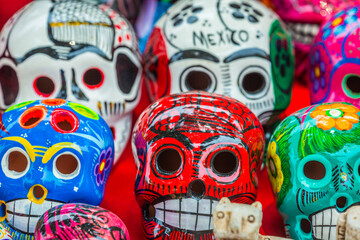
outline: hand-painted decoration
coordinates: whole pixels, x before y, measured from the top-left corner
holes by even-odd
[[[284,21],[287,26],[287,28],[291,34],[294,41],[296,61],[296,69],[295,74],[296,78],[301,79],[305,78],[306,76],[310,48],[314,38],[318,33],[320,25],[323,21],[327,19],[334,13],[346,6],[356,5],[360,3],[360,0],[350,0],[352,1],[344,0],[273,0],[272,3],[275,10]]]
[[[12,240],[12,238],[9,232],[4,226],[0,224],[0,239],[3,240]]]
[[[311,50],[309,76],[310,80],[310,90],[311,102],[315,103],[341,101],[348,102],[360,106],[360,62],[359,58],[360,50],[359,46],[360,42],[359,38],[357,37],[360,33],[360,1],[358,6],[350,7],[338,12],[331,18],[323,24],[318,35],[315,40]]]
[[[352,206],[360,204],[360,126],[359,122],[360,108],[348,103],[325,103],[304,108],[285,119],[276,129],[271,139],[267,156],[268,175],[277,199],[277,205],[285,221],[286,227],[293,239],[313,239],[336,240],[336,225],[338,216]]]
[[[118,240],[128,240],[130,239],[128,231],[125,225],[120,218],[113,213],[100,207],[84,204],[80,204],[65,204],[54,207],[45,212],[40,218],[36,226],[35,233],[35,240],[62,239],[95,239]]]
[[[144,52],[146,44],[155,24],[159,19],[172,5],[176,0],[145,0],[139,15],[139,17],[136,22],[135,28],[137,35],[139,38],[139,46],[140,52]]]
[[[354,206],[350,208],[345,212],[341,213],[338,219],[337,224],[337,234],[336,239],[339,240],[355,240],[359,239],[360,233],[360,206]]]
[[[2,223],[10,232],[14,239],[34,239],[35,226],[39,218],[46,210],[63,203],[75,202],[99,205],[103,198],[105,185],[113,163],[114,147],[111,131],[104,120],[92,110],[82,105],[66,101],[62,99],[46,99],[21,103],[10,108],[2,115],[0,147],[1,164],[0,175],[0,199],[5,207],[1,212],[0,219]]]
[[[134,24],[140,12],[141,6],[143,0],[81,0],[83,1],[93,3],[100,3],[108,5],[113,9],[122,15],[128,20],[129,20],[131,24]]]
[[[125,145],[131,134],[131,113],[137,104],[139,96],[139,90],[142,68],[135,35],[133,30],[129,23],[106,5],[94,5],[89,3],[76,1],[54,1],[45,0],[32,2],[14,15],[7,23],[0,34],[0,81],[1,87],[0,108],[6,109],[14,104],[35,99],[54,98],[61,98],[80,103],[97,111],[105,120],[113,131],[115,143],[115,160],[119,157]]]
[[[259,233],[262,221],[263,216],[261,203],[256,201],[250,205],[248,204],[231,203],[228,198],[224,197],[220,201],[215,207],[213,214],[214,224],[214,235],[216,240],[286,240],[286,238],[277,237],[271,236],[264,236]]]
[[[260,123],[254,114],[244,105],[234,99],[219,95],[202,92],[191,92],[165,97],[150,105],[141,115],[135,127],[133,135],[133,152],[138,166],[138,170],[135,187],[136,199],[143,212],[143,224],[146,238],[153,239],[214,239],[212,231],[213,222],[212,217],[213,209],[222,197],[228,197],[232,202],[245,203],[251,203],[255,201],[257,194],[258,171],[263,156],[264,144],[264,134]]]
[[[242,102],[253,111],[265,128],[265,132],[269,131],[281,112],[289,105],[293,80],[294,62],[291,42],[280,21],[276,14],[259,2],[243,0],[238,1],[228,0],[184,0],[174,4],[158,22],[148,42],[145,52],[145,62],[146,82],[152,99],[157,99],[165,95],[193,90],[201,90],[221,94],[232,97]]]

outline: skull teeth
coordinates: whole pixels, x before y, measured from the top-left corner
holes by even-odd
[[[100,101],[97,103],[98,111],[102,117],[110,117],[114,115],[119,115],[125,112],[125,103],[117,102],[109,102],[105,101],[101,102]]]
[[[326,240],[331,239],[336,239],[336,228],[337,220],[340,214],[336,209],[337,208],[330,208],[325,210],[311,216],[312,227],[313,237],[316,239],[322,239]]]
[[[319,30],[319,24],[304,23],[286,22],[286,25],[288,30],[291,34],[293,39],[298,42],[306,44],[311,44],[315,36],[318,34]]]
[[[35,227],[37,222],[44,212],[53,207],[63,204],[62,202],[52,201],[47,201],[45,200],[43,204],[37,204],[32,202],[27,199],[22,199],[18,200],[13,200],[6,203],[7,212],[7,216],[6,220],[9,225],[16,230],[29,234],[33,234],[35,231]]]
[[[194,199],[172,199],[153,205],[156,210],[155,217],[157,220],[175,228],[190,231],[209,231],[213,229],[213,225],[212,214],[214,208],[218,203],[218,201],[207,199],[196,200]]]

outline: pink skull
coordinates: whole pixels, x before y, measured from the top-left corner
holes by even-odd
[[[360,6],[356,6],[347,8],[337,13],[322,26],[318,35],[315,39],[314,44],[311,49],[310,56],[310,69],[309,71],[311,100],[312,104],[326,102],[342,101],[351,103],[356,105],[360,105],[360,50],[359,46],[360,42],[359,36],[360,32]]]
[[[353,6],[360,3],[360,0],[273,0],[273,3],[275,10],[287,25],[289,31],[292,35],[295,44],[296,56],[296,70],[295,75],[297,78],[305,76],[308,57],[312,42],[314,38],[318,33],[320,24],[331,16],[335,12],[345,6]]]

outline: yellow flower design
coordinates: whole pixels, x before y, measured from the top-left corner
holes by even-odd
[[[317,124],[316,122],[317,127],[324,130],[328,130],[334,127],[339,130],[350,130],[353,126],[353,124],[359,122],[359,115],[356,114],[360,111],[357,107],[350,105],[339,103],[335,103],[331,104],[321,105],[316,107],[314,111],[310,113],[311,118],[317,119]]]
[[[284,179],[283,174],[281,168],[281,162],[280,158],[276,153],[276,147],[277,149],[276,142],[274,142],[274,141],[269,144],[268,148],[267,157],[267,166],[269,178],[274,192],[276,194],[280,192]]]

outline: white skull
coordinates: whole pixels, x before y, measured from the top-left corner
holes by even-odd
[[[97,111],[106,121],[113,131],[115,143],[115,159],[118,159],[130,135],[131,123],[131,113],[137,104],[139,97],[139,89],[142,72],[141,58],[138,52],[137,41],[133,29],[127,21],[106,5],[93,5],[85,2],[69,1],[34,1],[15,14],[6,24],[0,35],[0,81],[1,85],[0,98],[0,108],[5,109],[14,104],[34,99],[53,98],[62,98],[83,104]]]
[[[153,99],[169,93],[177,93],[192,90],[203,90],[233,97],[248,106],[259,118],[262,123],[267,123],[270,117],[275,114],[275,110],[284,110],[288,105],[290,98],[290,89],[294,67],[293,63],[290,39],[282,29],[279,19],[275,13],[257,1],[245,0],[183,0],[174,4],[158,22],[145,50],[145,66],[147,74],[147,82]],[[284,42],[290,43],[286,52],[288,57],[287,65],[283,67],[285,72],[283,77],[288,81],[286,88],[289,96],[284,97],[283,106],[279,107],[278,91],[277,82],[281,81],[274,73],[274,68],[281,68],[281,64],[276,67],[274,59],[277,53],[276,49],[272,48],[273,34],[281,32]],[[164,68],[166,62],[169,73],[162,74]],[[161,90],[165,85],[168,90]]]

